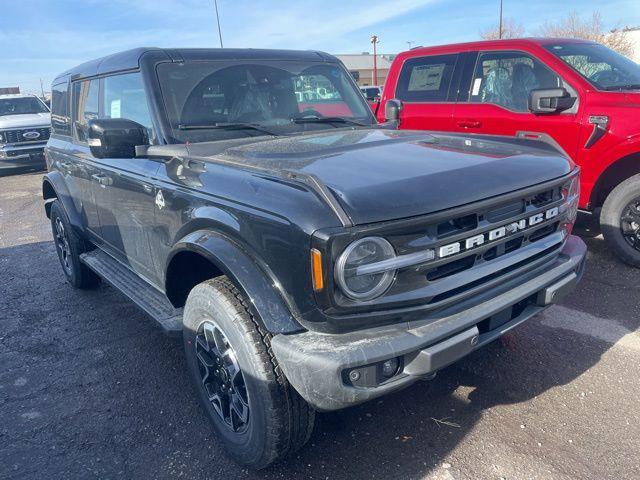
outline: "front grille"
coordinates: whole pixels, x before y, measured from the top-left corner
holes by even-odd
[[[440,240],[451,237],[455,235],[474,230],[482,226],[483,223],[487,225],[502,223],[506,222],[524,213],[531,208],[541,208],[554,202],[560,199],[560,189],[556,187],[526,197],[519,200],[496,205],[479,211],[475,213],[466,215],[448,220],[437,224],[430,232],[436,240]]]
[[[493,260],[502,256],[520,249],[523,245],[540,240],[548,236],[557,231],[559,223],[556,222],[533,231],[527,235],[523,234],[517,237],[508,240],[498,245],[489,248],[480,254],[475,255],[471,254],[444,264],[430,270],[425,271],[428,282],[433,282],[470,269],[479,264],[484,262]],[[529,261],[534,260],[530,257]]]
[[[474,281],[437,295],[431,299],[430,303],[437,303],[465,292],[504,275],[527,265],[550,254],[559,250],[560,245],[554,245],[526,259],[508,266],[482,278]]]
[[[36,128],[27,128],[3,131],[3,133],[6,139],[6,143],[13,144],[32,142],[43,142],[48,140],[50,135],[50,127],[40,127]]]
[[[401,267],[395,271],[394,282],[383,295],[366,302],[359,302],[346,297],[332,280],[333,275],[329,275],[328,295],[318,296],[318,302],[326,313],[332,316],[347,316],[354,319],[356,315],[367,314],[371,323],[373,314],[379,323],[423,319],[439,311],[469,308],[478,299],[487,299],[494,295],[499,295],[516,284],[530,279],[554,265],[565,243],[567,235],[563,227],[567,215],[562,187],[575,175],[571,174],[537,186],[426,215],[404,219],[379,225],[356,228],[347,235],[336,235],[326,248],[337,254],[357,236],[379,236],[389,240],[398,256],[406,256],[432,251],[432,258],[421,263]]]

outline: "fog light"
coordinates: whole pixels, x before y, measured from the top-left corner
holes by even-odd
[[[399,363],[397,358],[394,358],[387,360],[382,363],[382,375],[386,378],[390,378],[394,376],[398,371]]]

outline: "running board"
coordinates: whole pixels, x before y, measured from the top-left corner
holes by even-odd
[[[157,322],[163,332],[169,335],[178,335],[182,333],[182,308],[176,309],[164,295],[112,257],[98,248],[80,255],[81,261],[105,281],[118,290]]]

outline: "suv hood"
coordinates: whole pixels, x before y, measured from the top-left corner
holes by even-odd
[[[46,113],[23,114],[9,115],[4,115],[0,116],[0,129],[12,128],[33,127],[50,126],[50,113]]]
[[[311,175],[326,185],[334,194],[355,225],[422,215],[492,197],[554,179],[569,173],[573,167],[571,161],[546,144],[539,142],[498,137],[433,134],[422,132],[377,129],[341,130],[262,141],[229,148],[217,156],[220,160],[267,170]]]

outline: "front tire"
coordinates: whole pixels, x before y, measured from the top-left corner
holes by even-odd
[[[640,267],[640,173],[622,182],[609,194],[604,203],[601,214],[600,221],[602,232],[606,241],[616,256],[625,262],[636,267]]]
[[[80,255],[87,251],[86,244],[73,229],[63,206],[59,200],[54,200],[51,206],[50,215],[53,237],[55,246],[66,280],[74,287],[80,289],[86,289],[91,288],[99,283],[99,277],[85,265],[80,261]]]
[[[183,339],[188,366],[199,399],[226,451],[238,463],[256,469],[263,468],[297,450],[307,442],[313,430],[315,412],[288,383],[277,363],[270,346],[271,336],[253,315],[243,294],[224,276],[201,283],[193,288],[188,297],[183,314]]]

